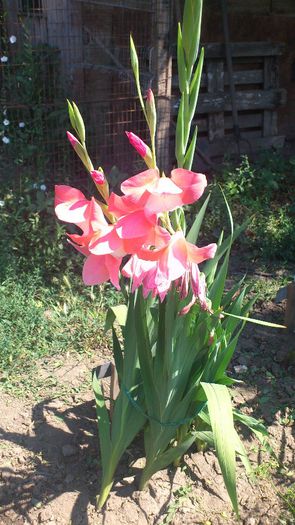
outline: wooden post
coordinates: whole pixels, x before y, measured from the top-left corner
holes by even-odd
[[[157,158],[159,168],[167,172],[171,166],[169,146],[170,140],[171,108],[172,61],[170,46],[171,8],[172,2],[169,0],[153,0],[154,14],[154,32],[153,39],[154,61],[153,65],[154,75],[154,86],[157,97],[157,120],[158,124],[156,140]]]
[[[264,81],[263,85],[265,90],[275,89],[279,87],[278,68],[278,60],[276,56],[268,56],[264,58]],[[277,112],[273,110],[264,110],[263,115],[263,137],[271,136],[275,136],[278,132],[277,125]]]
[[[294,333],[295,333],[295,282],[294,282],[287,284],[287,303],[285,315],[285,323],[287,327],[289,332]]]

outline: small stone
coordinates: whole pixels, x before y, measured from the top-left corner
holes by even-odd
[[[36,499],[37,498],[32,498],[31,502],[32,506],[38,509],[41,508],[42,504],[42,502],[41,501]]]
[[[70,457],[75,455],[78,453],[78,449],[77,448],[70,444],[67,444],[62,447],[62,453],[64,457]]]
[[[244,523],[244,525],[257,525],[256,519],[253,517],[250,517],[246,518],[246,519]]]

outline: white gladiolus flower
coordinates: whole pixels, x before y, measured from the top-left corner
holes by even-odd
[[[9,42],[12,44],[16,43],[17,39],[15,35],[11,35],[9,38]]]
[[[19,122],[18,126],[20,127],[18,128],[24,128],[25,127],[25,123],[23,122]]]
[[[10,123],[11,122],[7,119],[6,118],[3,122],[4,127],[5,126],[8,126]]]
[[[0,57],[2,58],[0,59],[2,63],[4,63],[8,62],[8,57],[4,55]]]
[[[9,144],[10,142],[10,141],[9,137],[3,136],[2,138],[2,142],[5,144]]]

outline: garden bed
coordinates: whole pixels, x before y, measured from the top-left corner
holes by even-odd
[[[170,469],[155,474],[144,493],[137,490],[139,468],[143,451],[140,438],[131,446],[121,462],[112,492],[104,510],[98,514],[95,508],[95,497],[99,489],[100,473],[97,432],[94,405],[90,382],[90,369],[111,356],[106,346],[101,339],[96,347],[83,353],[70,352],[37,360],[38,373],[26,377],[19,369],[20,388],[14,382],[1,396],[0,407],[2,487],[0,523],[7,524],[39,523],[84,525],[147,524],[233,524],[238,522],[234,516],[215,455],[209,450],[202,452],[193,447],[178,470]],[[295,445],[294,424],[295,372],[287,341],[282,331],[249,325],[246,329],[232,364],[232,374],[244,381],[234,391],[235,403],[247,413],[264,420],[269,430],[271,443],[277,459],[261,448],[256,440],[245,434],[243,439],[253,464],[254,478],[249,482],[242,467],[238,465],[238,491],[242,523],[246,525],[291,524],[295,519],[295,480],[294,463]],[[256,287],[264,296],[255,309],[255,316],[274,322],[283,322],[285,304],[276,305],[273,300],[276,284],[280,279],[280,275],[273,273],[273,278],[261,274],[266,272],[255,272]]]

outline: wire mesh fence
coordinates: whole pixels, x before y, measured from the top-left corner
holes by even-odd
[[[81,111],[87,126],[87,143],[90,154],[95,164],[109,170],[115,165],[123,172],[136,172],[138,159],[128,143],[124,130],[131,130],[146,139],[146,127],[136,96],[129,56],[129,33],[133,35],[139,56],[143,92],[151,85],[153,78],[151,65],[154,12],[153,3],[142,0],[133,1],[67,0],[1,0],[0,5],[1,16],[0,25],[1,50],[0,55],[1,108],[0,123],[0,181],[11,180],[12,173],[14,183],[20,185],[24,177],[29,177],[33,184],[78,179],[84,176],[82,166],[67,142],[65,132],[69,127],[66,98],[75,100]]]

